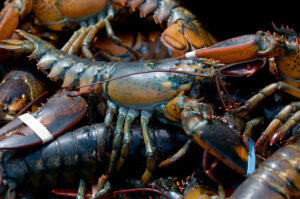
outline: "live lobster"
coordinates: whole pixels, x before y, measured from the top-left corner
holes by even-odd
[[[11,199],[15,199],[17,192],[29,193],[38,198],[44,198],[48,195],[52,188],[58,187],[63,188],[73,188],[78,186],[80,179],[90,184],[96,183],[98,179],[106,170],[109,160],[109,154],[112,147],[111,136],[107,136],[105,132],[105,124],[98,123],[90,126],[85,126],[61,136],[51,142],[40,147],[32,147],[25,150],[5,151],[1,151],[0,166],[0,198]],[[161,161],[178,149],[178,144],[183,144],[187,138],[182,134],[173,132],[173,131],[161,128],[150,128],[150,136],[159,154],[159,158]],[[132,131],[134,143],[129,156],[135,160],[135,165],[139,165],[139,162],[143,161],[141,151],[143,147],[143,139],[141,133],[141,128],[134,125]],[[133,174],[127,177],[133,178]],[[136,166],[134,171],[138,170]]]
[[[191,12],[180,6],[178,1],[174,0],[136,0],[132,1],[124,0],[92,0],[70,1],[64,0],[60,1],[26,0],[15,0],[11,1],[6,1],[3,9],[0,15],[0,39],[6,39],[10,37],[19,24],[19,18],[23,19],[26,15],[33,14],[40,24],[52,30],[60,31],[69,30],[73,30],[80,24],[81,28],[73,34],[68,43],[64,46],[63,50],[72,54],[79,51],[81,47],[85,57],[92,58],[92,54],[89,48],[97,32],[105,26],[108,36],[117,44],[128,49],[136,56],[139,56],[131,48],[123,44],[122,41],[115,36],[112,28],[110,22],[115,17],[116,13],[121,13],[120,9],[124,7],[134,11],[139,9],[141,16],[145,17],[153,13],[153,17],[156,22],[162,24],[168,22],[168,27],[162,35],[161,39],[171,50],[176,51],[184,52],[191,48],[192,50],[213,44],[215,40],[208,32],[203,29],[201,24]]]
[[[235,70],[231,68],[228,70],[225,69],[221,71],[223,75],[239,76],[241,72],[249,76],[255,73],[264,64],[253,66],[251,62],[255,63],[256,59],[267,59],[269,62],[269,70],[280,81],[269,85],[264,88],[251,98],[246,101],[245,105],[237,109],[241,117],[244,117],[257,106],[258,103],[276,91],[280,90],[299,99],[300,99],[300,89],[296,88],[300,86],[300,55],[299,34],[293,30],[288,28],[278,28],[273,24],[275,30],[274,34],[260,31],[255,34],[241,36],[223,41],[205,49],[201,49],[187,53],[179,58],[184,58],[201,57],[217,59],[226,64],[241,62]],[[265,153],[267,146],[273,144],[277,141],[282,140],[285,134],[300,121],[299,102],[295,102],[287,106],[279,112],[257,141],[255,145],[256,149],[262,149],[262,152]],[[289,114],[295,112],[286,123],[283,124],[284,120],[288,118]]]
[[[187,135],[206,150],[223,161],[230,167],[240,173],[245,173],[248,156],[246,149],[240,141],[237,133],[228,129],[224,121],[220,120],[212,115],[210,108],[206,105],[183,95],[183,92],[189,92],[197,82],[205,77],[213,78],[217,69],[224,66],[208,59],[183,60],[175,59],[168,59],[157,61],[119,62],[91,62],[86,59],[82,59],[72,55],[68,55],[64,52],[56,49],[48,43],[31,34],[21,31],[17,32],[28,40],[23,41],[9,40],[4,41],[0,44],[0,48],[15,50],[19,50],[25,52],[33,52],[29,57],[40,60],[37,65],[42,71],[51,70],[48,76],[51,80],[56,80],[64,76],[62,88],[70,88],[74,86],[79,82],[80,85],[88,85],[95,82],[110,79],[135,72],[159,72],[150,74],[132,76],[104,83],[102,87],[98,84],[81,87],[79,92],[72,92],[75,95],[92,92],[102,92],[108,100],[108,108],[104,123],[107,129],[111,124],[114,115],[117,111],[117,106],[120,106],[114,137],[114,145],[110,165],[109,173],[114,171],[118,165],[122,165],[124,160],[128,154],[132,140],[130,130],[132,122],[141,114],[141,122],[144,139],[146,145],[147,163],[147,169],[142,177],[142,182],[145,183],[149,182],[152,172],[156,166],[156,153],[149,138],[148,123],[152,113],[158,114],[158,119],[165,123],[172,123],[181,126]],[[216,147],[215,143],[214,133],[206,134],[208,128],[222,128],[224,132],[217,136],[221,140]],[[160,71],[171,71],[174,73],[163,73]],[[117,159],[119,152],[121,156],[118,163]],[[198,74],[198,78],[194,76],[189,74]],[[187,74],[176,74],[186,72]]]

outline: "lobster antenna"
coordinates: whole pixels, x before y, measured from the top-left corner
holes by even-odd
[[[229,109],[228,108],[225,104],[222,93],[221,92],[221,91],[218,78],[215,78],[217,89],[221,102],[221,103],[225,110]]]
[[[160,72],[165,72],[176,73],[190,75],[201,77],[205,77],[210,78],[212,77],[212,75],[206,74],[202,74],[190,72],[185,71],[171,70],[150,70],[152,71],[147,71],[137,72],[129,74],[123,75],[113,78],[101,81],[96,82],[89,84],[84,85],[75,87],[77,89],[85,87],[93,86],[99,84],[105,83],[111,81],[123,78],[130,76],[141,74],[149,73]]]
[[[222,79],[218,78],[219,80],[219,82],[227,96],[233,105],[235,109],[237,108],[236,103],[235,101],[229,93],[227,89],[226,88],[226,87],[223,82]]]

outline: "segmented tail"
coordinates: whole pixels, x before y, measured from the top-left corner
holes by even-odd
[[[14,46],[21,45],[24,52],[31,52],[30,58],[38,60],[37,65],[39,69],[48,74],[48,78],[55,81],[59,79],[63,79],[62,88],[73,88],[76,84],[83,85],[91,84],[102,80],[105,73],[104,67],[109,69],[113,64],[108,62],[100,61],[92,62],[87,59],[83,59],[73,55],[70,55],[64,52],[57,49],[49,43],[45,41],[34,35],[28,33],[21,30],[17,30],[17,33],[24,37],[27,40],[21,42],[15,43]],[[99,88],[99,85],[92,85],[94,86],[84,87],[80,89],[80,93],[86,93]],[[7,39],[6,43],[10,41]]]

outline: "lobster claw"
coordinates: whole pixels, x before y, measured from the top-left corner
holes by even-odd
[[[245,35],[229,39],[218,43],[210,47],[193,51],[185,54],[178,58],[191,58],[195,57],[202,58],[210,58],[218,60],[222,63],[227,64],[233,64],[230,66],[236,66],[236,63],[238,63],[238,67],[231,68],[235,71],[232,75],[236,76],[240,76],[244,74],[249,76],[249,75],[257,70],[262,67],[265,62],[263,59],[266,58],[270,58],[276,56],[279,52],[280,45],[281,41],[280,37],[275,36],[268,33],[262,32],[258,32],[257,34],[253,34]],[[229,73],[229,70],[228,66],[226,72]]]
[[[184,13],[191,18],[187,21],[181,19],[174,22],[173,19],[169,20],[169,27],[162,33],[161,37],[161,41],[170,49],[175,52],[185,52],[190,49],[194,50],[215,44],[217,41],[210,33],[205,30],[197,20],[193,20],[192,15],[191,13]],[[182,9],[178,8],[177,12],[183,12]]]
[[[74,97],[68,97],[65,92],[63,92],[53,96],[38,110],[29,114],[34,117],[38,121],[52,134],[52,139],[56,138],[70,127],[79,121],[85,114],[87,110],[87,104],[85,100],[80,96]],[[19,119],[20,117],[12,121],[7,124],[0,129],[0,149],[17,149],[24,148],[41,144],[45,142],[28,126],[23,123],[24,122]]]
[[[245,147],[242,143],[237,132],[231,128],[220,119],[216,118],[210,120],[204,119],[199,119],[199,117],[187,117],[182,118],[182,124],[187,134],[191,135],[198,145],[200,145],[205,150],[220,160],[228,166],[237,172],[241,174],[246,174],[247,170],[248,159],[248,155],[247,151]]]

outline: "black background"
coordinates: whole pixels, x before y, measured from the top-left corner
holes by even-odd
[[[235,36],[246,34],[252,34],[259,30],[268,31],[266,30],[274,31],[271,24],[272,20],[277,26],[286,25],[300,32],[299,20],[300,12],[300,7],[296,3],[297,1],[276,1],[271,2],[265,1],[241,1],[237,2],[223,1],[211,1],[189,0],[184,0],[182,2],[183,6],[191,10],[197,17],[218,40],[226,39]]]

